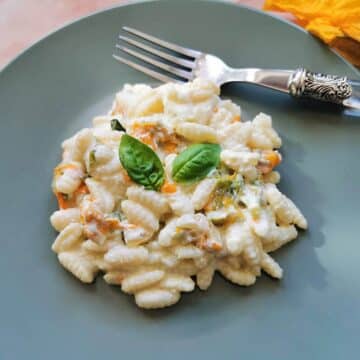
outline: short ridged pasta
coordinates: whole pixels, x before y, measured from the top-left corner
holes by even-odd
[[[290,225],[288,226],[273,226],[266,237],[261,238],[264,250],[267,252],[271,252],[276,250],[288,243],[296,238],[298,233],[294,225]]]
[[[252,240],[253,235],[248,225],[248,224],[240,222],[236,222],[229,225],[226,229],[224,235],[225,243],[228,250],[231,255],[237,255],[241,254],[245,247],[248,243],[248,240]]]
[[[238,285],[244,286],[248,286],[253,285],[256,281],[256,276],[248,270],[244,269],[235,269],[233,268],[224,261],[219,261],[217,264],[217,269],[225,278]]]
[[[52,246],[52,250],[57,253],[59,253],[63,251],[66,251],[72,248],[81,242],[82,237],[83,227],[81,224],[77,223],[71,223],[65,227],[59,234],[55,240]]]
[[[106,115],[100,115],[102,116],[98,116],[94,117],[92,123],[94,128],[109,128],[111,125],[111,120],[115,117],[113,117]]]
[[[208,126],[190,122],[184,122],[177,125],[175,129],[176,133],[191,141],[200,143],[203,142],[216,143],[218,142],[217,135],[215,130]]]
[[[245,177],[251,181],[257,176],[257,169],[256,167],[260,158],[259,152],[252,152],[248,150],[241,150],[237,151],[229,150],[223,150],[221,153],[221,161],[229,167]]]
[[[100,179],[104,177],[108,177],[119,173],[123,170],[117,156],[113,149],[108,146],[104,145],[98,145],[92,149],[91,152],[86,160],[86,165],[88,173],[95,178]]]
[[[113,195],[101,184],[102,183],[91,178],[87,178],[85,181],[90,193],[94,199],[94,200],[99,208],[100,208],[102,212],[107,213],[111,213],[113,210],[115,205]]]
[[[239,147],[243,148],[247,146],[251,137],[252,127],[250,122],[237,122],[225,127],[220,133],[221,139],[221,144],[223,149],[227,149],[231,150],[238,149]]]
[[[140,265],[146,262],[149,256],[148,250],[143,246],[131,248],[121,245],[119,245],[112,248],[106,253],[104,257],[105,261],[111,265],[122,266],[133,266]]]
[[[216,179],[204,179],[197,185],[191,199],[195,210],[200,210],[209,202],[211,195],[216,187],[217,181]]]
[[[166,247],[167,247],[173,244],[174,236],[176,235],[177,231],[177,219],[172,219],[160,230],[158,240],[160,245]]]
[[[196,277],[196,282],[198,286],[201,290],[205,290],[208,289],[212,282],[215,270],[214,264],[210,264],[209,266],[203,268],[199,271],[197,272]]]
[[[157,192],[156,191],[146,190],[140,187],[133,186],[128,188],[126,194],[129,199],[135,202],[139,203],[143,205],[155,213],[159,217],[169,211],[169,206],[166,198]]]
[[[134,293],[151,286],[157,283],[165,276],[165,272],[161,270],[148,270],[150,271],[145,271],[133,274],[134,275],[126,276],[123,280],[121,286],[123,291],[127,293]]]
[[[195,287],[194,281],[189,277],[181,275],[173,274],[169,274],[160,282],[159,286],[164,289],[175,290],[175,291],[184,292],[190,292],[194,290],[194,285]]]
[[[177,192],[168,196],[168,202],[170,207],[172,211],[175,215],[180,216],[184,214],[194,213],[194,209],[193,205],[189,196],[187,196],[179,191],[177,191]]]
[[[61,169],[59,169],[59,173],[55,174],[54,181],[54,190],[61,193],[66,194],[70,194],[74,192],[80,185],[83,179],[84,175],[81,164],[79,163],[71,162],[64,164],[60,165]]]
[[[131,224],[138,225],[150,231],[150,232],[154,232],[158,230],[159,226],[159,222],[157,217],[152,211],[140,204],[131,200],[124,200],[121,204],[121,208],[127,219]]]
[[[278,279],[282,278],[283,271],[279,264],[269,255],[267,253],[263,253],[262,256],[261,264],[261,268],[268,274],[273,277]]]
[[[217,110],[213,115],[210,120],[210,124],[213,128],[221,130],[233,123],[240,121],[241,111],[240,107],[229,100],[222,100]]]
[[[248,241],[248,242],[244,248],[243,253],[243,258],[246,262],[249,267],[253,268],[257,268],[260,266],[261,260],[261,248],[260,250],[256,242],[257,241]]]
[[[149,309],[161,308],[173,305],[179,301],[180,297],[180,293],[175,291],[168,290],[162,289],[158,289],[150,289],[138,292],[135,295],[135,301],[138,306],[142,308]]]
[[[69,209],[64,209],[56,211],[51,215],[50,220],[51,223],[54,228],[58,231],[62,231],[65,227],[71,223],[79,223],[80,221],[80,210],[77,208],[67,208]]]
[[[202,291],[209,288],[217,271],[234,284],[245,286],[253,285],[262,271],[277,279],[282,278],[283,272],[280,266],[269,254],[297,237],[297,227],[307,228],[306,220],[294,203],[279,191],[275,185],[281,178],[275,168],[281,160],[275,150],[281,146],[281,139],[273,128],[271,116],[260,113],[251,121],[242,121],[240,107],[229,100],[220,100],[218,86],[203,78],[182,84],[169,83],[156,88],[141,84],[127,85],[117,94],[109,114],[94,118],[93,127],[83,129],[62,143],[63,153],[61,162],[54,170],[53,189],[60,208],[51,215],[51,224],[59,233],[52,246],[62,266],[82,282],[91,283],[100,270],[106,283],[121,287],[123,292],[133,295],[137,305],[145,309],[163,308],[179,302],[182,292],[192,292],[197,285]],[[125,132],[119,128],[113,129],[116,120],[125,128],[128,135],[135,137],[153,149],[164,167],[164,179],[161,187],[155,191],[144,187],[132,179],[119,158],[119,145]],[[221,145],[219,164],[200,180],[192,180],[202,160],[188,158],[185,167],[189,173],[189,181],[179,183],[172,178],[174,159],[193,143],[215,143]]]
[[[80,280],[85,283],[92,283],[98,271],[98,268],[91,259],[81,255],[77,253],[67,252],[61,252],[58,256],[59,262],[70,272]]]
[[[194,259],[202,257],[204,253],[202,250],[197,247],[193,245],[184,245],[182,246],[177,246],[174,251],[176,256],[180,259]]]
[[[124,239],[126,244],[131,247],[136,246],[143,244],[147,242],[151,239],[153,235],[153,231],[146,229],[143,228],[139,226],[134,227],[136,228],[125,229],[123,233],[124,233]]]
[[[268,184],[265,189],[266,198],[276,215],[280,222],[287,225],[293,223],[299,227],[303,229],[307,229],[307,222],[305,218],[300,211],[293,202],[278,190],[274,184]]]
[[[106,145],[110,147],[114,150],[118,148],[123,132],[117,131],[112,131],[110,127],[108,128],[95,128],[93,132],[94,137],[98,143],[101,143]]]
[[[79,131],[75,137],[71,153],[71,156],[72,160],[77,162],[84,163],[84,160],[90,149],[94,146],[95,140],[91,129],[84,129],[80,131]]]
[[[131,116],[138,117],[144,117],[163,112],[163,102],[161,97],[160,94],[152,93],[148,96],[144,97],[132,110],[130,114]]]
[[[123,272],[119,271],[110,271],[106,273],[103,278],[104,278],[105,282],[112,285],[121,285],[122,282],[126,275]]]
[[[259,113],[254,119],[252,123],[252,130],[250,139],[248,143],[250,147],[255,148],[264,149],[268,149],[279,148],[281,145],[281,140],[279,136],[276,132],[272,127],[272,121],[271,117],[263,113]]]
[[[107,245],[103,244],[104,245],[101,245],[92,240],[85,240],[81,245],[82,248],[90,252],[101,253],[103,253],[107,251]]]

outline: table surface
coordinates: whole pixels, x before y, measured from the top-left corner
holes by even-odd
[[[47,34],[69,22],[96,11],[121,4],[126,0],[40,0],[0,0],[0,69],[13,59],[20,52]],[[261,10],[264,0],[231,0],[237,3],[256,8]],[[291,15],[277,14],[286,18],[292,20]],[[41,17],[40,14],[47,14]],[[125,1],[128,3],[132,1]]]

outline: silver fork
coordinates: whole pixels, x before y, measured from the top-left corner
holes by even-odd
[[[168,42],[132,28],[124,26],[122,29],[126,32],[135,36],[131,38],[119,34],[119,39],[132,47],[116,44],[116,48],[156,68],[155,70],[115,54],[112,56],[117,60],[162,82],[183,82],[190,81],[198,77],[208,79],[220,86],[226,83],[235,81],[255,84],[290,94],[295,97],[306,97],[343,105],[354,109],[360,109],[360,83],[356,81],[350,81],[343,77],[312,72],[302,68],[295,70],[284,70],[249,68],[233,69],[216,56]],[[144,53],[152,54],[156,57],[150,57]],[[143,52],[136,51],[135,48],[141,49]],[[139,42],[134,37],[144,40]],[[158,47],[168,50],[163,52]],[[154,43],[157,47],[149,45]],[[163,69],[168,75],[163,74]]]

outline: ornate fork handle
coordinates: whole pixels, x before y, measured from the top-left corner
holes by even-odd
[[[318,100],[341,104],[346,99],[352,95],[352,88],[346,77],[342,77],[318,73],[314,73],[302,68],[295,71],[289,78],[288,87],[290,94],[296,97],[304,97],[313,98]]]
[[[283,92],[288,93],[293,96],[298,98],[305,97],[338,104],[343,104],[345,100],[350,98],[354,93],[352,83],[345,77],[316,73],[301,68],[294,71],[288,70],[249,68],[236,69],[230,68],[226,68],[224,79],[221,83],[234,81],[247,82],[259,85]]]

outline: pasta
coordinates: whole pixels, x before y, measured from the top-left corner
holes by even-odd
[[[217,138],[216,133],[214,129],[208,126],[194,123],[190,122],[183,122],[185,123],[180,123],[176,126],[175,131],[178,134],[191,141],[196,142],[212,142],[217,143]]]
[[[71,223],[62,230],[55,240],[52,246],[52,250],[56,252],[60,252],[68,250],[76,244],[79,243],[81,238],[83,229],[82,230],[82,225],[78,223]]]
[[[85,283],[91,283],[94,279],[98,269],[92,260],[82,256],[76,254],[71,252],[61,252],[58,256],[59,261],[63,266],[65,268],[69,271],[80,280]]]
[[[180,292],[156,288],[152,289],[149,289],[138,292],[135,294],[135,298],[136,304],[140,307],[147,309],[163,308],[164,307],[170,306],[178,302],[180,298]]]
[[[141,290],[151,286],[159,282],[164,276],[165,272],[161,270],[148,270],[133,274],[124,278],[122,282],[122,291],[129,293],[135,293]]]
[[[215,189],[217,183],[216,179],[205,179],[200,182],[197,186],[192,196],[192,202],[195,210],[201,210],[210,200],[210,198],[212,194]]]
[[[56,230],[60,232],[62,230],[68,225],[71,223],[79,223],[80,221],[80,210],[77,208],[71,208],[67,209],[64,209],[56,211],[51,215],[50,220],[50,221],[52,225]]]
[[[210,82],[200,79],[182,85],[169,83],[156,88],[145,85],[126,85],[117,95],[109,114],[94,118],[92,127],[81,130],[62,144],[63,154],[61,163],[55,168],[52,186],[60,207],[50,217],[51,224],[59,233],[51,246],[62,266],[81,281],[87,283],[93,282],[100,271],[108,285],[121,286],[122,292],[133,295],[137,306],[147,309],[161,308],[175,304],[180,300],[182,292],[192,292],[197,285],[202,291],[208,289],[216,272],[235,284],[249,286],[254,284],[262,271],[276,279],[282,278],[283,270],[269,254],[296,238],[298,234],[297,228],[307,229],[307,221],[295,204],[276,188],[281,176],[274,168],[281,162],[281,155],[277,150],[281,145],[281,139],[272,126],[271,116],[261,113],[251,121],[242,122],[240,107],[230,101],[219,99],[219,88]],[[121,145],[126,138],[146,148],[145,153],[131,147],[126,156],[135,156],[136,167],[130,168],[122,154]],[[190,173],[193,177],[188,181],[184,180]]]

